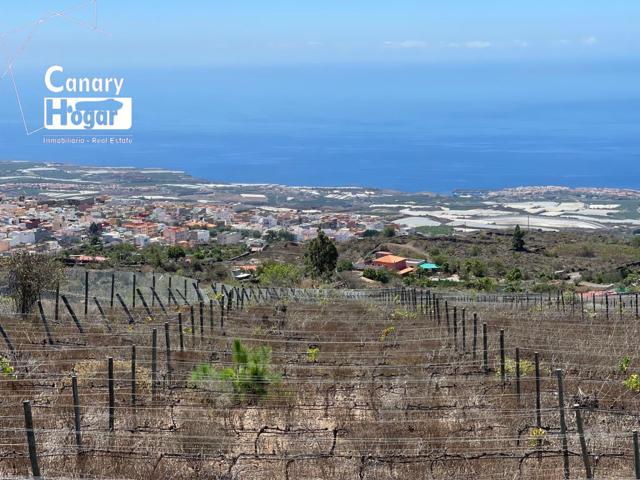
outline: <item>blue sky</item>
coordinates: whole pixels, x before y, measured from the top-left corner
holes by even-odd
[[[62,17],[51,18],[39,27],[20,60],[25,65],[57,60],[91,64],[174,66],[190,65],[342,62],[419,62],[443,61],[460,62],[513,59],[576,59],[634,57],[640,53],[640,3],[636,0],[542,0],[530,1],[508,0],[397,0],[393,2],[374,0],[235,0],[231,2],[204,0],[178,2],[98,0],[99,27],[107,34],[92,32],[86,27],[92,23],[92,7],[80,8]],[[0,33],[58,11],[66,11],[83,0],[51,1],[22,0],[18,2],[3,2],[0,8]],[[0,39],[0,53],[16,51],[30,32],[27,28]]]

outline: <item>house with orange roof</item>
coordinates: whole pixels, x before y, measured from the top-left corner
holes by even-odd
[[[376,266],[380,266],[392,271],[401,271],[407,269],[407,260],[406,258],[390,254],[375,259],[372,263]]]

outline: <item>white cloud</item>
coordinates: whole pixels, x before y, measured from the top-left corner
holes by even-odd
[[[514,43],[516,47],[523,48],[528,48],[530,45],[531,44],[527,41],[523,40],[515,40]]]
[[[484,49],[492,47],[494,45],[488,41],[475,40],[471,40],[473,41],[469,41],[458,43],[460,42],[455,42],[444,44],[450,48],[458,48],[479,49]]]
[[[402,41],[388,41],[384,42],[384,46],[390,48],[396,48],[411,49],[424,48],[428,47],[428,43],[424,41],[418,40],[406,40]]]
[[[306,45],[310,47],[319,47],[324,45],[324,43],[323,42],[315,41],[308,41]]]
[[[466,48],[479,49],[489,48],[492,46],[492,42],[475,40],[473,41],[466,42],[465,46]]]
[[[592,36],[590,36],[583,38],[581,41],[583,45],[588,46],[592,46],[598,43],[598,39],[596,37]]]

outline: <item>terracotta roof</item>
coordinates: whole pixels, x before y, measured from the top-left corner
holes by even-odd
[[[388,264],[394,264],[399,263],[403,261],[406,261],[406,258],[398,256],[392,255],[387,255],[382,257],[381,257],[374,260],[374,262],[376,262]]]
[[[399,271],[398,274],[401,275],[405,275],[410,273],[416,270],[412,267],[408,267],[404,269]]]

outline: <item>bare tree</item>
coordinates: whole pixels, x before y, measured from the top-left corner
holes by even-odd
[[[44,290],[55,288],[56,283],[63,277],[63,266],[54,256],[24,252],[18,252],[7,258],[3,263],[3,268],[6,272],[6,276],[8,287],[8,293],[14,303],[17,313],[26,314],[30,312]]]

